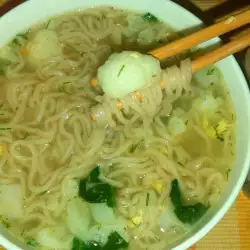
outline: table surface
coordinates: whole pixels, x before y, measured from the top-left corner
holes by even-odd
[[[198,6],[202,9],[205,10],[215,6],[222,3],[226,1],[227,0],[191,0],[191,2],[192,2]],[[238,0],[234,0],[236,1]]]

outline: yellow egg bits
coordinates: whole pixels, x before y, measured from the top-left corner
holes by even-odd
[[[229,122],[225,119],[222,119],[214,126],[210,124],[208,119],[206,115],[203,115],[202,119],[201,120],[201,125],[203,130],[210,139],[218,139],[222,141],[224,140],[224,136],[226,132],[230,126]]]

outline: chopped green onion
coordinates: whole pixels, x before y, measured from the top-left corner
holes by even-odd
[[[12,128],[0,128],[0,130],[10,130]]]
[[[25,139],[30,135],[28,134],[30,133],[26,132],[23,138],[24,139]]]
[[[177,163],[184,168],[186,167],[180,162]]]
[[[27,241],[27,245],[34,247],[37,247],[39,245],[37,241],[35,239],[31,239]]]
[[[26,40],[28,40],[28,32],[24,33],[21,33],[16,36],[19,37],[20,37]]]
[[[146,206],[150,205],[149,204],[149,193],[147,193],[146,202]]]
[[[214,73],[215,69],[216,68],[211,68],[213,69],[208,69],[207,74],[208,75],[212,75]]]
[[[120,70],[117,76],[118,78],[124,69],[126,67],[124,66],[126,65],[123,65]]]
[[[45,29],[49,29],[48,28],[52,20],[49,20],[46,24]]]

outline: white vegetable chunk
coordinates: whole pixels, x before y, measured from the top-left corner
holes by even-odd
[[[90,208],[91,208],[92,215],[95,221],[101,224],[112,224],[116,223],[116,218],[113,209],[107,206],[106,203],[97,203],[95,204],[90,204]]]
[[[166,232],[170,231],[176,228],[180,228],[184,230],[185,231],[187,230],[189,226],[187,224],[183,224],[177,217],[174,212],[174,208],[169,198],[166,201],[166,210],[160,215],[159,219],[159,223],[161,230],[161,231]]]
[[[98,83],[106,94],[111,98],[120,98],[125,96],[130,93],[135,91],[149,86],[155,82],[160,82],[161,72],[160,64],[158,60],[151,56],[147,55],[143,55],[137,52],[125,51],[121,53],[116,53],[110,56],[103,66],[98,69]]]
[[[78,195],[79,185],[78,181],[77,181],[73,179],[70,179],[63,181],[63,185],[62,187],[63,191],[63,195],[66,197],[71,198],[76,197]]]
[[[10,219],[19,219],[23,217],[24,216],[23,199],[24,199],[21,188],[21,185],[17,184],[11,184],[7,185],[0,185],[0,214]]]
[[[33,39],[28,43],[26,48],[29,50],[28,58],[29,64],[35,67],[39,67],[43,65],[43,63],[52,58],[57,57],[62,57],[62,48],[60,47],[60,43],[57,35],[55,31],[47,30],[42,30],[38,32],[37,33]]]
[[[211,86],[220,82],[220,73],[218,69],[213,66],[209,66],[205,68],[194,74],[194,77],[197,82],[198,82],[201,87],[206,88],[207,88]]]
[[[187,127],[187,118],[185,116],[185,111],[179,108],[175,109],[177,110],[174,110],[170,118],[167,126],[170,133],[175,136],[185,132]]]
[[[51,227],[45,228],[38,232],[37,237],[36,236],[37,241],[41,246],[52,249],[65,250],[70,249],[72,244],[73,236],[70,236],[63,226],[57,226],[55,227]]]
[[[192,109],[194,109],[198,111],[198,112],[202,114],[206,114],[208,117],[211,116],[215,115],[216,111],[218,111],[219,108],[223,102],[224,101],[220,98],[213,98],[215,97],[211,94],[206,94],[206,95],[199,97],[196,99],[194,101],[192,105]]]
[[[67,218],[66,216],[67,224],[69,229],[75,236],[84,241],[86,239],[86,235],[88,231],[90,222],[92,218],[91,217],[91,213],[89,209],[88,204],[80,198],[75,198],[70,201],[69,202],[67,206]]]
[[[113,232],[115,231],[120,234],[120,235],[124,240],[128,240],[128,235],[127,235],[125,230],[126,226],[126,221],[121,218],[116,216],[113,209],[107,206],[107,204],[103,203],[98,203],[96,204],[90,204],[91,211],[94,219],[98,224],[96,224],[90,228],[90,229],[87,236],[88,240],[93,240],[98,242],[102,244],[106,244],[108,240],[109,235]]]
[[[112,225],[95,225],[89,230],[88,235],[88,239],[99,243],[102,245],[106,244],[108,240],[109,235],[114,232],[116,232],[126,241],[128,241],[128,236],[126,232],[124,223],[117,221],[117,223]]]

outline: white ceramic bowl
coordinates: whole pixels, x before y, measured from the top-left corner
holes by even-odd
[[[182,30],[201,25],[201,21],[193,15],[181,7],[168,0],[128,0],[124,1],[118,0],[29,0],[11,11],[4,16],[0,18],[0,46],[4,45],[18,33],[23,31],[35,24],[52,16],[77,9],[87,8],[95,6],[106,5],[128,9],[140,12],[150,12],[166,22],[177,30]],[[250,100],[249,93],[246,81],[235,59],[231,56],[219,62],[217,65],[220,69],[229,88],[233,101],[237,116],[237,153],[235,165],[230,175],[229,182],[226,190],[216,205],[210,209],[203,219],[198,222],[193,231],[178,242],[175,246],[171,246],[170,249],[179,250],[183,250],[188,248],[199,240],[215,226],[230,208],[239,193],[247,174],[250,163]],[[0,229],[0,243],[8,249],[15,250],[26,249],[28,247],[19,242],[4,229]],[[202,45],[205,46],[210,45],[220,41],[216,38]]]

